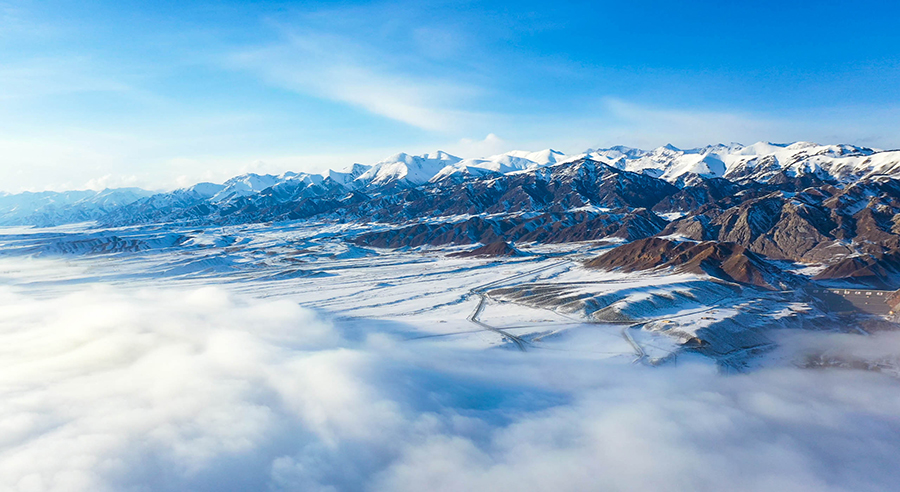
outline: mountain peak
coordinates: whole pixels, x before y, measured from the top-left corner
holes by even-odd
[[[199,200],[215,205],[254,196],[271,187],[274,191],[264,195],[293,200],[301,196],[320,196],[324,193],[342,193],[372,190],[377,194],[390,187],[409,188],[440,181],[452,175],[463,180],[493,179],[499,176],[534,171],[543,167],[563,165],[587,158],[620,170],[634,172],[684,186],[686,182],[681,176],[695,175],[705,178],[723,178],[736,183],[767,183],[773,179],[815,179],[838,185],[879,176],[900,180],[900,151],[883,151],[843,144],[821,145],[812,142],[776,143],[762,141],[746,146],[734,142],[682,150],[670,143],[650,151],[618,146],[568,156],[552,148],[537,151],[515,150],[484,158],[460,158],[441,150],[419,155],[400,152],[370,166],[357,163],[342,171],[329,171],[323,175],[300,172],[286,172],[279,175],[248,173],[233,177],[222,184],[202,183],[170,193],[152,193],[139,190],[104,190],[99,196],[114,196],[117,203],[151,195],[150,207],[168,200],[182,204]],[[96,201],[95,192],[58,192],[23,193],[16,195],[0,194],[0,208],[5,207],[20,218],[45,206],[67,206],[83,199]]]

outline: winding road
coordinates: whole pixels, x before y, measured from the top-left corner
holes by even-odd
[[[569,260],[562,260],[527,271],[480,285],[469,290],[469,294],[479,296],[479,301],[475,309],[467,318],[470,322],[484,329],[495,332],[515,343],[518,349],[524,352],[529,342],[500,328],[494,327],[479,320],[479,317],[484,308],[487,297],[485,290],[491,287],[553,268],[569,262]]]
[[[480,296],[478,304],[473,312],[466,318],[471,322],[485,329],[495,332],[508,339],[514,342],[520,351],[526,351],[526,347],[527,341],[517,336],[498,328],[491,326],[480,321],[478,317],[483,309],[486,298],[486,295],[482,293],[477,293]]]

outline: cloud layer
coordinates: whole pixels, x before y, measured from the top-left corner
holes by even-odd
[[[401,341],[383,334],[366,321],[332,323],[290,302],[234,297],[218,286],[193,290],[128,288],[94,285],[63,295],[50,296],[0,289],[0,490],[499,490],[889,490],[900,476],[900,386],[894,378],[871,371],[831,369],[811,370],[784,365],[738,376],[721,376],[707,362],[684,360],[676,366],[653,368],[633,366],[626,360],[590,360],[568,353],[463,350],[443,342]],[[821,353],[884,360],[900,353],[900,337],[889,334],[876,337],[788,337],[784,359],[801,360],[804,353]]]

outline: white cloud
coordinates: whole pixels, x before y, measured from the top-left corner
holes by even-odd
[[[612,372],[621,381],[607,380],[602,387],[580,390],[575,403],[526,416],[504,429],[494,429],[487,444],[450,435],[435,435],[409,448],[380,478],[380,490],[479,490],[505,488],[520,490],[807,490],[884,490],[897,475],[890,464],[896,451],[896,399],[884,404],[878,395],[896,383],[876,376],[805,372],[794,369],[771,371],[746,376],[726,377],[686,368],[672,368],[640,376]]]
[[[0,482],[4,487],[45,490],[119,490],[134,480],[147,480],[155,472],[141,463],[148,461],[162,468],[158,486],[168,480],[184,485],[222,465],[221,461],[245,456],[267,446],[289,422],[308,422],[315,433],[351,433],[384,417],[362,384],[351,384],[357,377],[343,373],[359,370],[361,355],[332,349],[337,339],[333,330],[304,309],[285,301],[246,304],[231,300],[221,289],[207,288],[189,292],[138,291],[125,296],[103,286],[48,300],[30,299],[4,289],[0,296],[4,309],[0,319],[0,337],[6,342],[2,350],[0,426],[5,429],[0,462]],[[351,422],[341,415],[351,408],[360,408]]]
[[[235,297],[219,286],[188,290],[123,284],[103,285],[34,284],[35,280],[55,278],[67,269],[58,262],[34,259],[3,270],[21,285],[44,285],[38,290],[0,289],[0,490],[497,490],[890,490],[899,477],[897,458],[900,454],[900,390],[896,379],[871,371],[830,369],[803,370],[784,363],[748,374],[723,377],[707,362],[685,359],[676,366],[653,368],[630,365],[629,360],[589,360],[561,352],[472,351],[435,342],[401,342],[374,331],[363,339],[342,336],[343,322],[330,323],[289,301]],[[784,337],[785,350],[773,360],[805,360],[806,353],[823,351],[864,360],[898,359],[900,339],[894,334],[859,337],[812,334]],[[367,327],[358,319],[353,330]]]
[[[447,147],[447,151],[465,158],[472,158],[485,157],[498,154],[512,150],[512,145],[493,133],[489,133],[483,140],[474,140],[465,138],[454,144]]]

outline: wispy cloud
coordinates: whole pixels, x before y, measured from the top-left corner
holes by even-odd
[[[126,92],[132,90],[129,85],[113,77],[103,75],[101,70],[86,57],[63,57],[59,58],[34,58],[16,63],[7,63],[0,67],[0,101],[90,92]]]
[[[349,25],[338,24],[341,28],[320,28],[311,21],[302,27],[276,26],[281,38],[280,42],[254,49],[243,49],[227,57],[226,66],[251,72],[269,84],[300,93],[347,104],[375,114],[427,130],[440,131],[460,130],[467,122],[484,115],[470,109],[474,100],[485,95],[486,89],[463,79],[451,63],[432,63],[433,59],[458,54],[460,42],[454,42],[461,34],[452,30],[435,26],[421,26],[417,28],[401,25],[390,29],[391,35],[404,40],[388,46],[373,40],[386,35],[382,32],[376,35],[370,22]],[[335,12],[337,18],[360,16],[360,12]],[[399,50],[398,44],[416,51],[415,55]],[[371,15],[384,16],[384,11]]]
[[[263,1],[223,10],[212,20],[205,7],[184,9],[184,17],[151,15],[132,5],[64,10],[29,2],[0,2],[0,148],[6,165],[0,167],[0,187],[7,191],[93,186],[106,182],[170,188],[197,180],[223,180],[246,170],[319,172],[358,161],[368,163],[400,151],[419,153],[442,149],[472,157],[515,149],[556,148],[573,154],[598,145],[658,146],[669,142],[683,147],[719,142],[759,140],[841,142],[895,149],[900,128],[900,110],[883,105],[800,110],[779,100],[767,101],[769,110],[722,101],[677,104],[684,94],[715,83],[698,77],[695,83],[674,84],[669,105],[641,97],[658,86],[662,92],[679,72],[631,72],[594,61],[589,49],[566,52],[578,31],[555,9],[533,12],[468,4],[466,11],[453,4],[375,2],[358,5],[307,5],[275,8]],[[130,21],[143,27],[125,42],[119,38]],[[228,123],[236,113],[250,116],[241,123]],[[480,140],[487,134],[501,135],[503,140]],[[772,111],[772,107],[793,108],[792,112]],[[116,27],[98,29],[95,22]]]

